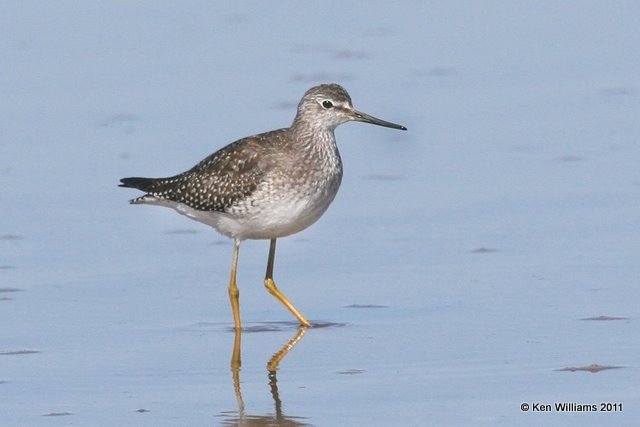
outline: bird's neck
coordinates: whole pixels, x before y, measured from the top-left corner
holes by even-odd
[[[329,128],[315,122],[295,121],[291,127],[290,130],[295,137],[291,139],[304,150],[328,150],[333,151],[337,149],[335,139],[334,128]]]

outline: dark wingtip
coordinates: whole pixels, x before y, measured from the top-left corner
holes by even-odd
[[[120,181],[119,187],[134,188],[144,191],[147,191],[153,183],[154,180],[152,178],[132,177],[122,178]]]

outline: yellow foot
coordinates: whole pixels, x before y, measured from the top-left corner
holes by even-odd
[[[298,320],[303,327],[310,327],[311,325],[304,317],[295,307],[284,295],[277,287],[275,283],[272,278],[265,278],[264,284],[269,293],[278,299]]]

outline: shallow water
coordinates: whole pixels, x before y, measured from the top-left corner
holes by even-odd
[[[0,6],[1,97],[0,174],[0,410],[3,425],[154,425],[637,425],[640,420],[638,320],[640,229],[639,58],[638,5],[634,2],[570,4],[482,2],[406,2],[396,8],[381,2],[310,5],[247,3],[115,4],[22,2]],[[408,133],[351,123],[336,130],[346,174],[336,202],[318,223],[298,235],[279,240],[275,276],[278,285],[316,326],[303,332],[262,286],[268,242],[245,242],[241,248],[239,277],[244,333],[235,335],[226,290],[232,245],[215,232],[165,209],[126,204],[136,193],[116,186],[121,176],[160,176],[178,173],[227,143],[250,134],[289,125],[300,96],[313,84],[330,81],[345,85],[359,110],[408,126]],[[555,403],[610,404],[608,412],[559,411]]]

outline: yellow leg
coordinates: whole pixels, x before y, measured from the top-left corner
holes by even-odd
[[[237,331],[241,330],[241,326],[239,302],[239,291],[236,280],[240,241],[234,239],[234,245],[232,259],[231,269],[231,273],[228,290],[229,295],[234,319],[234,326]]]
[[[264,284],[269,293],[278,299],[298,320],[302,326],[307,327],[311,326],[309,322],[304,317],[277,287],[273,279],[273,267],[275,255],[276,239],[271,239],[266,275],[265,276]]]

